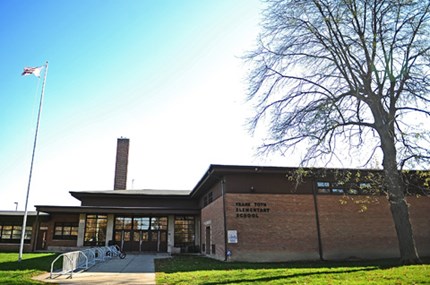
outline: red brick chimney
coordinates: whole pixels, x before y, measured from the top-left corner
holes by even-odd
[[[127,182],[127,171],[128,163],[129,143],[129,139],[127,138],[122,138],[122,137],[117,139],[117,149],[116,160],[115,173],[114,186],[114,190],[126,190]]]

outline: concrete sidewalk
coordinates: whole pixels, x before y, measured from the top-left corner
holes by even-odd
[[[78,273],[74,273],[72,279],[68,276],[59,276],[52,279],[49,278],[49,273],[38,276],[33,279],[49,283],[62,284],[107,284],[111,285],[124,284],[133,285],[152,284],[156,284],[155,277],[154,258],[167,258],[170,256],[166,254],[127,254],[126,259],[113,258],[104,262],[98,263],[89,269],[89,270]]]

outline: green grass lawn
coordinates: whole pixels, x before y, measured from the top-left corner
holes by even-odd
[[[353,262],[318,262],[266,263],[247,263],[231,262],[227,263],[207,258],[195,256],[177,256],[170,259],[162,259],[156,260],[157,284],[242,284],[361,284],[430,284],[430,259],[425,259],[423,265],[405,266],[399,266],[398,261],[392,260]],[[49,271],[51,262],[55,259],[56,254],[50,254],[32,253],[24,254],[22,262],[17,262],[18,253],[0,253],[0,284],[44,284],[31,279],[31,277]]]
[[[364,284],[368,285],[373,284],[430,284],[430,259],[423,260],[426,265],[400,266],[397,260],[367,261],[359,262],[318,262],[266,263],[244,263],[234,262],[226,263],[207,258],[194,256],[177,256],[170,259],[160,259],[155,261],[157,284],[208,284],[285,284]]]
[[[21,262],[17,262],[18,258],[18,253],[0,253],[0,284],[16,285],[27,284],[46,284],[32,280],[31,281],[31,277],[50,271],[51,262],[52,262],[58,254],[46,253],[27,253],[23,254],[23,258]]]

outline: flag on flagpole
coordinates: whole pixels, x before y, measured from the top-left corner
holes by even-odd
[[[37,77],[40,77],[40,74],[43,68],[43,66],[38,66],[40,67],[24,67],[24,70],[21,75],[24,76],[31,75],[31,74]]]

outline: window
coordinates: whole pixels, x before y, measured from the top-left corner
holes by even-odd
[[[84,245],[89,246],[100,246],[105,245],[106,239],[107,216],[105,215],[88,214],[86,218],[86,223],[84,239]]]
[[[318,189],[319,188],[326,188],[330,187],[330,182],[322,182],[321,181],[317,182]]]
[[[213,201],[213,192],[209,192],[208,194],[203,197],[203,202],[204,206],[205,206],[209,204]]]
[[[174,235],[175,247],[182,247],[192,245],[194,245],[195,237],[195,217],[193,216],[176,216],[175,219],[174,231]]]
[[[333,188],[332,191],[332,193],[337,194],[343,194],[344,193],[344,189],[338,188]]]
[[[128,230],[132,229],[132,218],[130,217],[116,217],[115,222],[115,229],[118,230]]]
[[[67,240],[76,240],[78,235],[78,223],[55,223],[53,240],[54,239]]]
[[[167,226],[168,222],[167,221],[167,217],[152,217],[151,220],[151,230],[167,230]]]
[[[325,194],[330,193],[330,182],[320,181],[318,181],[317,184],[317,192],[320,193]]]
[[[16,225],[5,225],[0,224],[0,243],[20,243],[22,226]],[[25,232],[24,243],[30,243],[32,234],[32,227],[30,226],[26,226]]]
[[[148,230],[150,226],[150,218],[148,217],[137,217],[139,218],[134,218],[134,229],[141,230]]]

